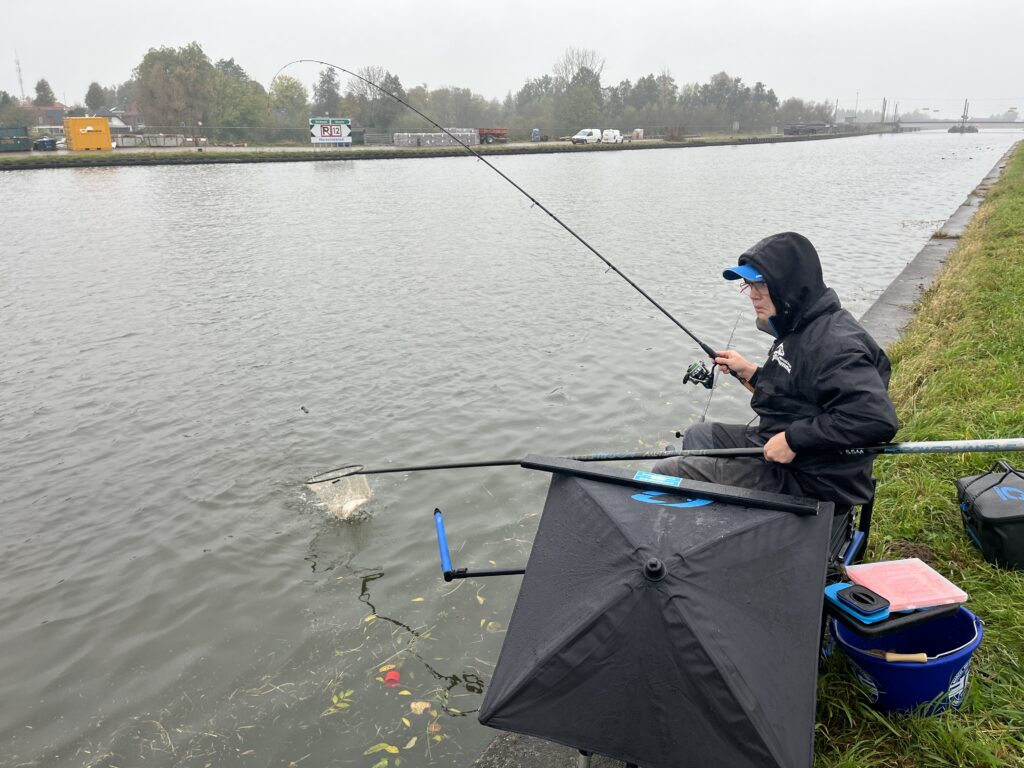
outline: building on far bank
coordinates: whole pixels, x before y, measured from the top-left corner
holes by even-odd
[[[59,102],[55,102],[53,105],[43,106],[39,106],[32,104],[24,104],[23,108],[32,114],[31,126],[49,126],[60,125],[67,112],[67,106]]]

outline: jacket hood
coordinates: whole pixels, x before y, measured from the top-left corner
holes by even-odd
[[[771,321],[779,337],[797,329],[813,316],[821,312],[825,307],[814,307],[827,292],[835,296],[824,284],[819,257],[814,247],[806,237],[794,232],[786,232],[770,236],[758,242],[739,257],[738,264],[753,266],[764,276],[771,299],[776,309],[776,315]]]

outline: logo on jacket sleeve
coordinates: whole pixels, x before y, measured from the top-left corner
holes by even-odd
[[[784,345],[780,342],[775,348],[772,354],[772,359],[782,367],[787,373],[791,373],[792,364],[784,357]]]

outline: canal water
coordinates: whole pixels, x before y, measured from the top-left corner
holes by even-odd
[[[474,720],[500,649],[520,578],[504,577],[445,584],[441,579],[430,513],[443,509],[457,566],[520,566],[527,559],[549,478],[515,467],[385,475],[371,479],[373,499],[353,521],[337,520],[302,482],[313,473],[355,461],[373,467],[658,448],[704,411],[707,391],[680,382],[699,351],[684,334],[538,209],[477,161],[454,159],[0,172],[0,305],[3,309],[0,438],[3,451],[0,583],[0,766],[450,766],[468,763],[492,735]],[[709,344],[734,346],[756,359],[769,340],[753,328],[747,302],[720,274],[746,246],[775,231],[800,230],[819,247],[827,280],[859,316],[1022,133],[925,133],[779,145],[495,158],[493,162],[539,199]],[[725,381],[709,406],[712,419],[748,420],[744,390]]]

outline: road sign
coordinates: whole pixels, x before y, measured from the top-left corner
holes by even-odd
[[[310,139],[312,144],[328,144],[340,146],[351,146],[352,142],[351,135],[351,120],[335,118],[311,118],[309,122],[310,128]]]

